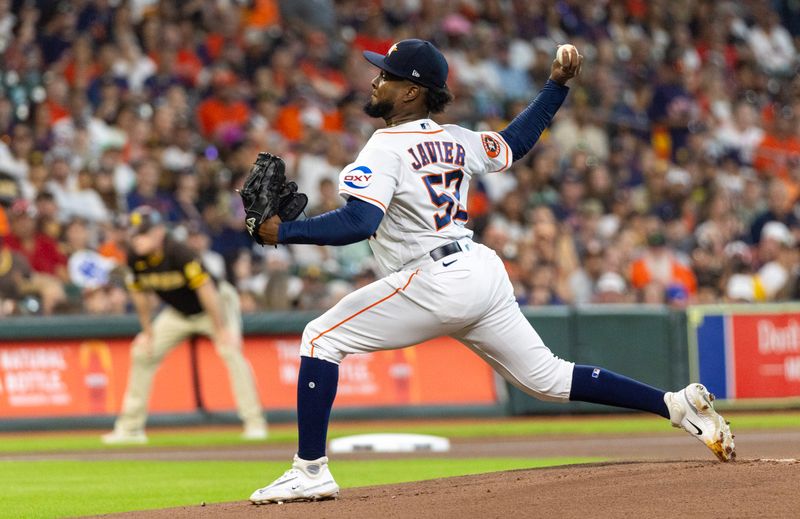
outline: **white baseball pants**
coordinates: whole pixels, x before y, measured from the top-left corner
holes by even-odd
[[[523,391],[541,400],[564,401],[569,399],[574,364],[554,356],[521,312],[513,294],[513,289],[502,262],[493,250],[465,239],[462,243],[468,249],[435,261],[428,257],[419,267],[393,273],[350,294],[324,314],[307,325],[302,338],[301,355],[325,360],[338,364],[349,354],[401,348],[413,345],[441,336],[450,336],[460,341],[486,361],[507,380]]]

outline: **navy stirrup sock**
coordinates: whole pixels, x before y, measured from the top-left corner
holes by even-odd
[[[592,366],[580,365],[575,364],[573,373],[570,400],[602,404],[645,411],[669,418],[669,413],[663,398],[665,392],[653,387],[610,371]]]
[[[298,457],[304,460],[310,461],[325,456],[327,432],[330,414],[337,390],[339,368],[337,364],[319,359],[302,356],[298,379],[297,407],[299,440]]]

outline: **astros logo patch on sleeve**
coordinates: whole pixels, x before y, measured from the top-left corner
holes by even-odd
[[[373,175],[371,169],[365,166],[359,166],[344,174],[343,183],[347,186],[354,189],[363,189],[369,186],[371,180]]]
[[[495,158],[499,156],[500,152],[500,145],[497,140],[490,136],[485,133],[482,137],[482,142],[487,155],[491,158]]]

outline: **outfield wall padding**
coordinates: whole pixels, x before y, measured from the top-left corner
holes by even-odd
[[[466,348],[454,350],[452,344],[436,340],[430,348],[441,348],[454,363],[471,367],[473,380],[461,380],[440,358],[442,354],[384,352],[376,355],[374,360],[350,373],[350,392],[359,390],[359,377],[371,369],[376,398],[363,400],[372,404],[360,405],[357,397],[343,397],[334,415],[347,418],[477,415],[513,415],[576,412],[609,412],[611,408],[578,403],[560,404],[539,402],[504,382],[494,389]],[[638,306],[550,307],[523,310],[526,316],[555,355],[578,363],[600,365],[662,388],[681,387],[688,382],[687,331],[685,313],[663,307]],[[140,329],[135,315],[107,317],[73,316],[8,318],[0,322],[0,376],[8,377],[18,360],[4,353],[28,344],[32,348],[70,345],[74,363],[79,363],[81,373],[63,373],[61,384],[88,385],[81,397],[88,412],[75,415],[42,412],[41,416],[15,415],[6,401],[6,413],[0,413],[0,429],[36,428],[50,426],[108,426],[116,412],[127,373],[107,369],[108,365],[123,366],[128,341]],[[160,403],[153,412],[151,424],[210,423],[236,420],[225,396],[216,393],[228,391],[225,371],[217,366],[209,344],[200,338],[180,347],[166,370],[171,384],[180,379],[179,401]],[[249,355],[264,386],[270,385],[269,391],[262,393],[271,420],[291,420],[294,416],[291,396],[270,400],[278,392],[290,392],[294,348],[305,325],[318,314],[313,312],[273,312],[244,315],[245,351]],[[24,378],[12,379],[0,381],[0,412],[12,386],[26,382]],[[183,374],[186,357],[196,356],[205,374]],[[474,396],[462,400],[457,393],[438,401],[436,395],[450,391],[453,387],[471,391]],[[219,386],[208,386],[207,370],[221,371]],[[165,382],[157,382],[155,393],[171,392]],[[41,409],[58,409],[57,394],[52,405]],[[419,379],[402,375],[409,368]],[[475,387],[474,378],[481,378],[482,389]],[[273,383],[276,377],[283,377],[282,386]],[[193,377],[203,383],[186,382]]]

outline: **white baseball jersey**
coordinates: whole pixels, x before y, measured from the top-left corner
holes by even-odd
[[[339,192],[344,198],[355,197],[372,204],[381,209],[385,214],[375,236],[369,242],[375,257],[384,274],[405,268],[434,249],[452,241],[472,237],[472,231],[464,227],[468,219],[467,205],[469,182],[473,176],[506,170],[513,160],[512,152],[503,138],[496,132],[476,132],[454,125],[441,126],[429,119],[423,119],[376,131],[353,163],[344,168],[339,177]]]
[[[340,194],[346,198],[356,197],[380,208],[386,214],[370,244],[386,276],[344,297],[335,306],[306,326],[301,343],[301,355],[339,364],[347,355],[405,347],[441,336],[452,336],[487,361],[498,373],[527,393],[546,400],[563,401],[569,400],[573,363],[555,357],[520,311],[502,261],[491,249],[471,241],[472,232],[464,226],[468,218],[467,205],[468,183],[473,176],[506,170],[514,159],[508,144],[495,132],[478,133],[453,125],[441,126],[426,118],[376,132],[359,155],[340,175]],[[428,252],[457,239],[462,249],[434,261]]]

